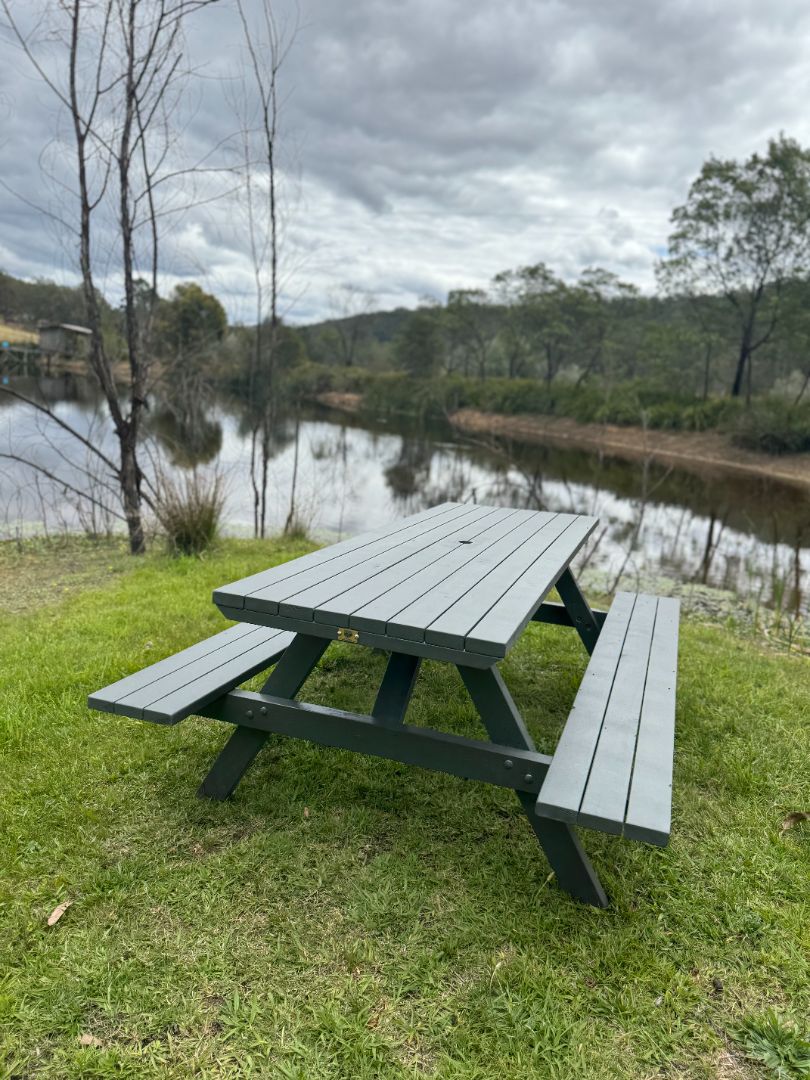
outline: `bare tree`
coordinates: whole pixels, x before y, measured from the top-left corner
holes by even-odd
[[[328,328],[330,341],[342,366],[348,368],[356,363],[359,348],[363,340],[365,327],[361,317],[371,313],[376,304],[376,298],[373,292],[352,284],[343,284],[331,292],[329,299],[330,320]]]
[[[248,396],[251,413],[251,479],[254,507],[254,534],[261,537],[266,535],[268,499],[268,473],[277,403],[277,359],[281,318],[279,314],[281,234],[278,191],[279,177],[277,146],[280,114],[279,73],[295,37],[297,26],[282,27],[277,23],[269,0],[261,0],[255,20],[251,18],[244,0],[236,0],[247,60],[244,76],[233,103],[241,125],[241,177],[254,281],[255,311],[255,333],[248,380]]]
[[[90,338],[89,365],[103,392],[117,440],[118,454],[115,461],[93,447],[116,481],[132,554],[145,551],[143,508],[152,505],[154,492],[138,461],[138,443],[147,396],[150,363],[149,340],[157,293],[161,223],[173,207],[160,201],[162,186],[187,170],[171,159],[176,138],[168,117],[177,104],[188,69],[184,63],[182,29],[186,16],[218,0],[67,0],[45,7],[46,13],[28,33],[12,14],[9,0],[0,0],[9,29],[32,67],[69,119],[73,163],[69,180],[58,180],[71,203],[60,223],[68,227],[77,255]],[[99,283],[105,260],[99,237],[105,227],[116,251],[114,275],[122,285],[126,377],[122,381],[102,318]],[[137,280],[146,277],[148,286],[145,305]],[[16,396],[41,409],[41,405],[17,391]],[[70,429],[76,437],[88,442],[79,432]]]

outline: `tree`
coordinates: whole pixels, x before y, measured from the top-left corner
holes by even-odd
[[[407,321],[394,343],[394,354],[397,365],[413,377],[429,377],[437,371],[441,363],[443,350],[441,331],[435,313],[425,310],[417,310]]]
[[[485,379],[489,370],[498,327],[487,293],[483,289],[449,291],[444,317],[451,354],[458,353],[464,375],[468,376],[471,359],[480,379]]]
[[[170,299],[161,305],[159,324],[160,341],[170,361],[184,367],[199,361],[217,343],[221,341],[227,328],[227,317],[223,306],[215,296],[205,292],[196,282],[177,284]]]
[[[326,329],[330,346],[342,366],[348,368],[356,363],[361,345],[367,335],[366,316],[373,310],[375,302],[374,294],[362,288],[349,284],[344,284],[332,292],[329,298],[329,306],[332,316]]]
[[[737,357],[731,389],[732,397],[740,396],[745,383],[750,398],[753,356],[772,337],[779,323],[782,297],[787,283],[810,272],[810,150],[803,150],[796,141],[782,136],[769,142],[765,157],[755,153],[745,162],[709,158],[691,187],[686,203],[673,211],[668,257],[658,265],[659,280],[668,292],[692,295],[707,293],[724,297],[734,310],[738,332]]]
[[[45,406],[6,387],[6,391],[47,413],[98,458],[117,487],[133,555],[145,551],[143,506],[155,504],[138,458],[138,445],[149,386],[151,328],[156,307],[161,223],[179,209],[176,198],[161,206],[162,185],[185,171],[169,153],[177,150],[176,116],[184,76],[182,29],[186,16],[216,0],[64,0],[56,5],[46,4],[33,32],[27,34],[13,17],[9,0],[0,1],[9,28],[34,71],[67,116],[71,142],[68,154],[62,146],[56,182],[69,201],[58,220],[72,238],[80,271],[86,323],[90,330],[89,365],[103,392],[118,444],[118,461],[107,456],[96,445]],[[114,357],[97,282],[99,264],[108,269],[112,257],[122,283],[126,379],[113,369]],[[65,183],[65,162],[70,162],[72,174]],[[136,284],[145,275],[146,292]]]

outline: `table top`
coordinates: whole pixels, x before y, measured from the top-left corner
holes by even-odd
[[[213,594],[214,601],[228,618],[299,630],[312,623],[312,633],[331,637],[335,628],[358,631],[356,641],[397,651],[397,642],[421,643],[423,655],[446,650],[496,659],[505,656],[563,572],[599,522],[590,516],[448,502],[219,588]]]

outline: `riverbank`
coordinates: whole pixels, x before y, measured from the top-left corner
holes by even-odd
[[[623,1080],[660,1076],[754,1078],[766,1050],[777,1061],[800,1051],[810,1012],[810,966],[803,948],[809,856],[806,821],[781,830],[790,812],[806,810],[804,779],[808,752],[806,660],[777,654],[731,629],[684,619],[680,659],[673,837],[664,850],[589,831],[582,836],[612,899],[609,911],[589,910],[558,891],[512,793],[382,761],[274,737],[230,801],[197,801],[195,787],[226,736],[219,724],[196,718],[167,729],[88,711],[85,696],[93,689],[221,629],[223,620],[209,600],[212,588],[301,553],[306,547],[272,541],[226,541],[203,559],[171,559],[156,552],[50,602],[38,596],[23,615],[0,614],[0,739],[5,747],[0,805],[0,964],[5,974],[0,1012],[0,1075],[221,1079],[246,1074],[281,1076],[352,1076],[359,1080],[498,1076],[505,1080],[551,1075]],[[587,659],[575,635],[537,623],[501,666],[540,749],[551,751]],[[306,686],[307,700],[367,712],[385,656],[336,642]],[[408,721],[478,737],[477,719],[456,675],[444,665],[426,664],[416,688]],[[56,924],[47,926],[50,913],[68,903]],[[40,577],[52,574],[44,547]]]
[[[455,429],[470,436],[506,438],[528,443],[585,449],[627,460],[653,460],[692,472],[723,474],[731,473],[762,477],[810,492],[810,454],[775,456],[735,447],[727,435],[713,431],[688,433],[646,429],[639,427],[582,423],[567,418],[532,415],[506,415],[465,408],[451,413],[447,419]],[[318,395],[317,400],[328,407],[351,413],[359,413],[364,399],[361,394],[345,392],[327,392]]]

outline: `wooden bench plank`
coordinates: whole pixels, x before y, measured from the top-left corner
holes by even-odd
[[[294,635],[283,630],[240,624],[156,663],[91,695],[87,702],[91,708],[161,723],[175,723],[270,665],[284,652]]]
[[[238,623],[177,653],[171,655],[131,674],[90,695],[88,701],[89,707],[102,711],[114,712],[116,702],[131,693],[152,684],[157,679],[176,670],[185,664],[217,652],[220,648],[233,642],[239,642],[251,637],[255,640],[256,631],[265,631],[264,639],[272,630],[245,623]],[[249,648],[251,643],[244,643],[244,648]]]
[[[499,515],[495,508],[481,507],[474,513],[443,518],[416,538],[375,551],[359,563],[279,600],[278,614],[293,618],[314,618],[316,612],[335,598],[372,580],[378,585],[393,584],[408,572],[402,568],[409,564],[414,556],[420,556],[426,551],[431,558],[438,558],[444,551],[454,550],[459,545],[456,536],[465,524],[473,534],[480,529],[481,523]],[[320,621],[333,622],[328,619]]]
[[[661,845],[666,843],[670,833],[679,601],[620,592],[611,607],[537,801],[535,810],[539,815]]]
[[[362,581],[373,572],[370,568],[392,565],[413,552],[420,550],[466,521],[474,520],[492,509],[459,504],[446,514],[419,524],[419,528],[409,531],[404,530],[393,536],[385,536],[324,565],[302,570],[300,574],[247,595],[244,606],[249,609],[276,612],[292,617],[313,618],[313,603],[306,599],[299,602],[295,599],[310,590],[308,597],[330,596],[341,589],[332,589],[333,584],[339,577],[341,581]]]
[[[524,519],[511,531],[490,548],[473,556],[468,562],[428,592],[406,607],[388,622],[387,631],[391,635],[418,641],[427,641],[426,630],[439,618],[456,604],[460,597],[469,595],[474,589],[482,604],[481,594],[488,595],[488,590],[479,588],[479,584],[495,571],[520,548],[547,527],[563,528],[554,524],[561,515],[538,513],[536,517]]]
[[[377,604],[377,611],[387,611],[392,615],[406,605],[409,601],[424,594],[458,568],[468,562],[474,553],[486,550],[514,528],[515,521],[520,519],[521,511],[505,508],[458,530],[441,542],[411,556],[396,566],[396,574],[379,575],[319,606],[315,616],[315,620],[341,626],[354,626],[353,618],[355,611]],[[387,620],[377,616],[376,624],[384,633]],[[371,621],[366,616],[364,628],[369,629]]]
[[[531,619],[534,612],[597,523],[593,518],[561,515],[516,551],[474,589],[456,603],[427,629],[425,641],[502,658]]]
[[[208,705],[241,683],[266,669],[279,658],[293,639],[293,634],[283,631],[272,641],[258,645],[239,656],[231,658],[220,666],[196,677],[191,682],[156,700],[143,708],[142,718],[148,721],[166,724],[174,724]]]
[[[443,516],[459,508],[463,504],[448,502],[436,506],[403,520],[399,520],[377,529],[363,533],[327,547],[223,586],[213,592],[214,603],[236,608],[244,607],[245,597],[272,585],[365,548],[369,544],[385,537],[394,537],[404,533],[414,535],[424,523]]]
[[[621,834],[623,825],[633,767],[634,752],[637,740],[657,607],[657,597],[638,595],[625,640],[583,799],[578,820],[583,825]]]
[[[254,653],[257,648],[268,654],[283,651],[284,645],[278,650],[276,643],[282,631],[277,631],[275,635],[271,632],[221,644],[217,649],[188,663],[182,652],[175,655],[177,663],[173,670],[163,672],[150,683],[118,699],[115,711],[122,715],[141,716],[148,705],[186,687],[211,672],[217,672],[227,664],[240,661],[243,656]]]
[[[570,823],[576,823],[623,646],[636,598],[634,593],[621,592],[614,598],[553,757],[536,805],[537,813]]]
[[[659,598],[633,772],[623,835],[650,843],[666,844],[671,828],[672,779],[675,720],[679,609],[679,601],[668,598]]]

